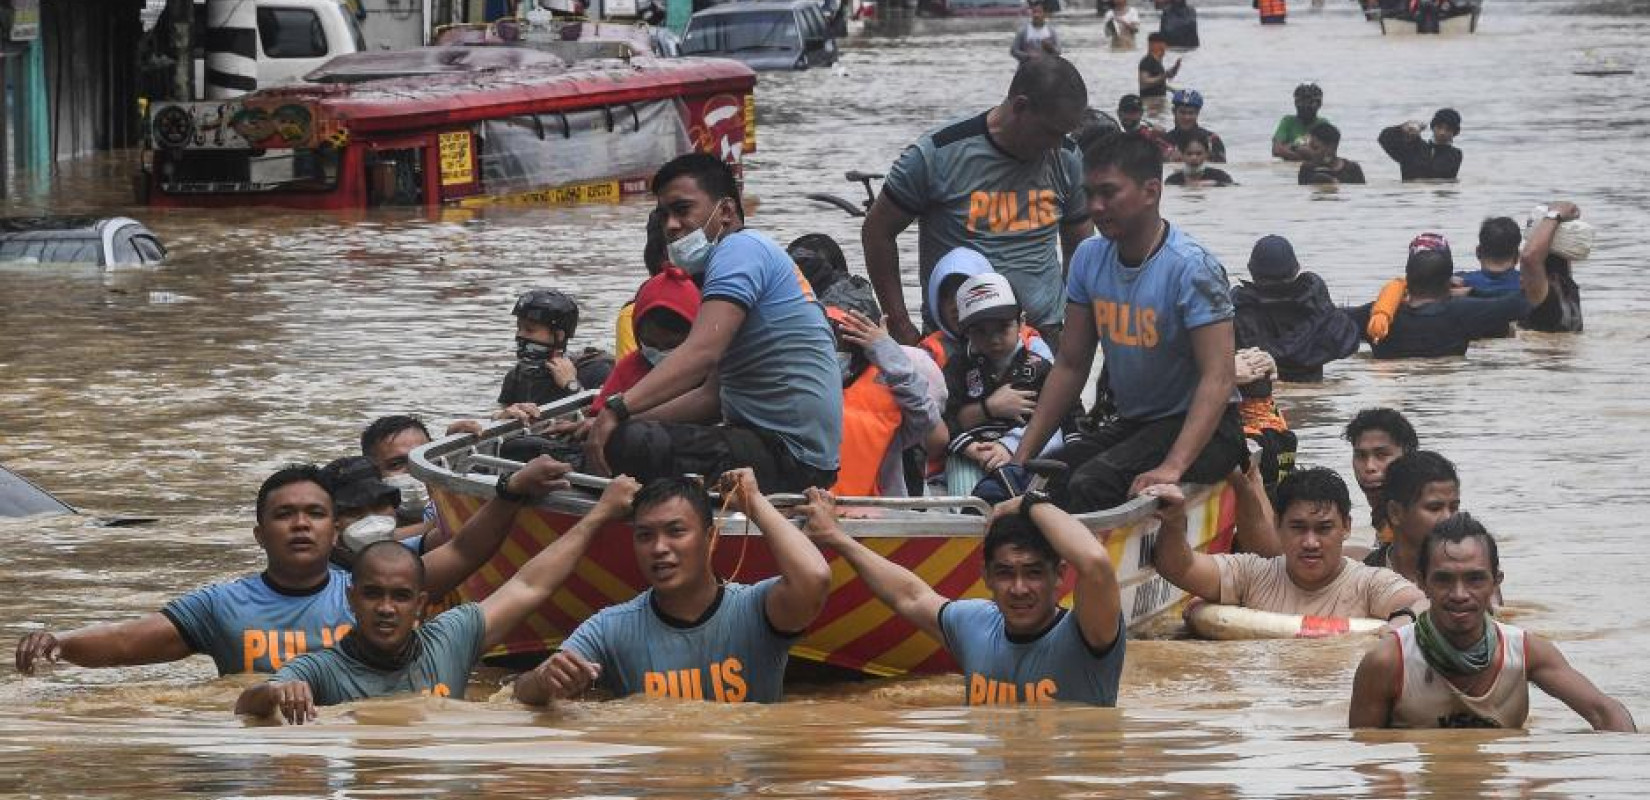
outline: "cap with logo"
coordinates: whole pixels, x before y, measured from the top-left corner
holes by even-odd
[[[958,288],[956,296],[959,323],[964,329],[978,321],[1019,318],[1021,309],[1008,279],[996,272],[977,275],[967,280]]]

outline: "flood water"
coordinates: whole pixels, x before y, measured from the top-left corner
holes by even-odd
[[[1202,8],[1203,49],[1187,54],[1178,84],[1204,93],[1203,124],[1226,139],[1238,188],[1167,192],[1166,215],[1210,247],[1237,277],[1257,236],[1282,232],[1343,303],[1362,303],[1401,268],[1408,239],[1421,230],[1445,231],[1466,264],[1483,216],[1524,214],[1538,200],[1572,198],[1599,229],[1594,257],[1575,271],[1586,301],[1586,334],[1480,342],[1465,359],[1376,364],[1362,356],[1332,365],[1322,386],[1283,386],[1283,408],[1301,437],[1301,462],[1351,471],[1339,428],[1360,407],[1396,405],[1464,475],[1464,505],[1500,535],[1510,616],[1559,644],[1570,659],[1645,722],[1650,714],[1650,618],[1640,580],[1650,566],[1635,516],[1644,501],[1650,347],[1649,169],[1641,153],[1650,125],[1642,46],[1650,21],[1627,5],[1492,1],[1476,37],[1386,40],[1344,0],[1315,11],[1293,2],[1287,27],[1260,29],[1246,3]],[[209,660],[113,671],[58,667],[30,679],[0,667],[0,795],[24,797],[717,797],[731,794],[818,797],[1573,797],[1641,795],[1650,775],[1650,737],[1588,734],[1582,720],[1537,691],[1528,732],[1350,733],[1344,729],[1349,678],[1365,642],[1208,643],[1177,640],[1168,624],[1161,638],[1131,644],[1119,709],[965,710],[955,677],[800,689],[776,708],[577,702],[540,715],[491,696],[495,675],[473,685],[473,703],[407,700],[326,709],[314,728],[249,727],[228,712],[240,683],[214,680]],[[262,561],[250,535],[255,487],[279,463],[351,454],[361,427],[381,413],[415,412],[439,426],[487,410],[513,357],[511,299],[544,284],[574,293],[586,312],[577,340],[609,347],[613,314],[640,281],[645,205],[339,217],[212,210],[152,213],[126,208],[129,155],[66,164],[54,192],[13,197],[7,212],[133,211],[159,231],[174,256],[163,269],[111,277],[5,269],[0,282],[0,461],[92,513],[156,515],[153,526],[99,529],[72,519],[0,524],[0,650],[41,625],[54,630],[141,614],[198,585],[255,570]],[[859,37],[847,46],[847,72],[762,76],[757,151],[748,161],[748,190],[762,201],[749,223],[783,241],[812,230],[836,235],[858,266],[857,224],[801,199],[805,191],[855,191],[840,178],[847,168],[881,170],[923,130],[995,103],[1009,83],[1011,22],[924,26],[906,37]],[[1371,184],[1321,192],[1294,185],[1294,168],[1268,158],[1269,135],[1300,80],[1318,81],[1348,157],[1362,162]],[[1444,104],[1462,112],[1465,165],[1456,185],[1402,185],[1374,142],[1379,126],[1428,117]],[[1105,51],[1092,9],[1053,18],[1101,107],[1134,88],[1135,53]],[[1638,76],[1593,78],[1572,71],[1607,64],[1641,70]]]

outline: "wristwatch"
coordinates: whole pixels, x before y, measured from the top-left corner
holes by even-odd
[[[564,391],[570,394],[575,394],[583,391],[585,389],[575,376],[563,388]]]
[[[498,478],[494,487],[496,496],[504,501],[516,503],[525,503],[531,501],[532,497],[523,493],[512,491],[509,487],[509,481],[516,471],[502,473]]]
[[[1019,515],[1029,521],[1033,507],[1039,504],[1051,502],[1049,494],[1045,490],[1035,489],[1024,492],[1021,496],[1021,504],[1018,511]]]
[[[631,413],[626,404],[623,393],[615,393],[606,397],[605,404],[605,409],[612,410],[620,423],[630,419]]]
[[[1561,221],[1562,217],[1559,211],[1555,209],[1548,209],[1543,216],[1544,219],[1557,221]]]

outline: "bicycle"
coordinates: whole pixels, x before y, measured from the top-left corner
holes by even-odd
[[[876,194],[871,181],[884,179],[885,175],[878,173],[866,173],[852,170],[845,173],[845,179],[851,183],[860,183],[864,188],[867,197],[862,203],[856,205],[853,201],[828,193],[809,193],[805,197],[809,200],[833,206],[856,218],[866,216],[875,201]]]

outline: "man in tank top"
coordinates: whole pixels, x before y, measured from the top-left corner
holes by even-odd
[[[1572,708],[1596,730],[1637,732],[1631,716],[1621,703],[1606,695],[1569,664],[1553,643],[1515,627],[1497,622],[1489,616],[1490,601],[1503,579],[1495,540],[1481,524],[1463,512],[1435,526],[1420,554],[1419,565],[1430,607],[1414,624],[1384,635],[1364,657],[1356,673],[1348,720],[1351,728],[1522,728],[1528,717],[1528,685],[1532,683]]]

